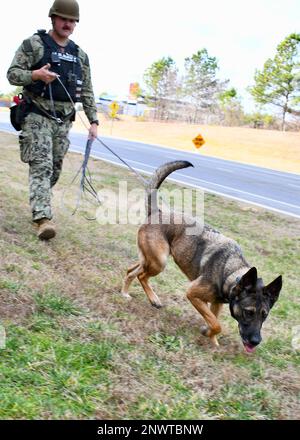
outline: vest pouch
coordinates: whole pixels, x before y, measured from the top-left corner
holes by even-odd
[[[21,125],[24,119],[22,111],[22,104],[18,104],[11,107],[10,108],[10,118],[11,124],[17,132],[21,130]]]
[[[15,129],[17,131],[21,131],[23,122],[24,122],[25,118],[28,114],[30,109],[30,105],[29,101],[25,98],[24,98],[17,104],[10,107],[10,120],[12,125]]]

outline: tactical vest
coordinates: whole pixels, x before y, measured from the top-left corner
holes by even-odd
[[[31,70],[37,70],[49,63],[51,64],[50,70],[58,74],[61,80],[74,102],[81,101],[82,81],[82,70],[78,55],[79,48],[73,41],[69,41],[68,45],[65,47],[63,53],[60,47],[45,30],[41,30],[36,33],[40,36],[44,46],[44,54],[41,60],[32,67]],[[36,95],[44,97],[46,99],[50,99],[49,86],[42,81],[39,80],[26,86],[25,89]],[[70,100],[66,92],[58,80],[54,80],[51,84],[53,100],[66,102]]]

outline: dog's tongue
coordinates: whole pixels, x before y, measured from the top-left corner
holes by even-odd
[[[246,352],[251,353],[253,353],[255,350],[255,346],[250,345],[252,344],[247,344],[248,343],[244,344],[244,345]]]

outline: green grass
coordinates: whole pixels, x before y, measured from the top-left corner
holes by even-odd
[[[279,402],[275,395],[271,395],[270,391],[263,386],[251,385],[246,386],[244,385],[230,384],[224,388],[218,397],[218,399],[212,399],[207,404],[207,408],[208,414],[218,414],[221,419],[238,419],[242,420],[261,419],[276,419],[279,414]]]
[[[175,336],[158,333],[154,333],[156,334],[149,336],[149,341],[159,348],[163,348],[168,351],[175,351],[173,352],[179,351],[182,346],[182,342],[179,338]]]
[[[39,312],[45,313],[51,315],[78,315],[81,313],[79,309],[75,307],[73,303],[71,302],[69,298],[61,296],[61,295],[53,293],[48,293],[44,295],[36,294],[35,293],[34,298],[36,305],[36,307]]]
[[[21,284],[12,280],[8,279],[0,279],[0,289],[6,289],[11,293],[16,294],[21,288]]]
[[[108,398],[108,389],[110,372],[114,349],[108,342],[91,342],[87,344],[83,341],[69,340],[62,335],[60,331],[51,332],[51,327],[43,326],[33,327],[29,330],[11,325],[7,329],[7,347],[2,353],[1,382],[1,418],[36,418],[41,412],[50,414],[55,418],[69,417],[71,415],[77,417],[89,417],[94,413],[97,403]]]
[[[221,319],[223,330],[218,350],[198,331],[202,321],[185,297],[188,282],[171,259],[164,273],[151,281],[164,306],[161,310],[152,308],[137,281],[131,285],[132,301],[126,301],[119,294],[123,277],[129,265],[136,261],[136,225],[102,225],[85,220],[81,211],[74,217],[61,207],[62,192],[79,166],[81,157],[77,155],[67,155],[63,175],[54,193],[55,221],[58,227],[58,236],[49,243],[39,242],[31,224],[27,184],[27,167],[19,162],[15,138],[2,133],[0,168],[6,170],[0,177],[0,320],[6,331],[6,348],[0,350],[0,418],[5,419],[186,419],[297,419],[299,415],[299,352],[292,347],[293,328],[299,324],[300,305],[298,265],[300,254],[300,221],[276,215],[259,208],[251,208],[211,195],[205,196],[205,221],[240,243],[248,261],[257,267],[266,284],[283,274],[284,287],[280,298],[263,327],[263,341],[254,355],[244,354],[236,323],[225,306]],[[127,180],[129,190],[138,186],[135,178],[122,169],[91,160],[90,167],[97,188],[117,189],[119,180]],[[65,198],[65,208],[70,210],[76,197]]]

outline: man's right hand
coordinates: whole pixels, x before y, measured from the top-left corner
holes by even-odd
[[[49,63],[47,64],[41,68],[32,72],[32,80],[35,81],[40,80],[48,84],[52,82],[57,78],[57,74],[49,70],[51,66]]]

